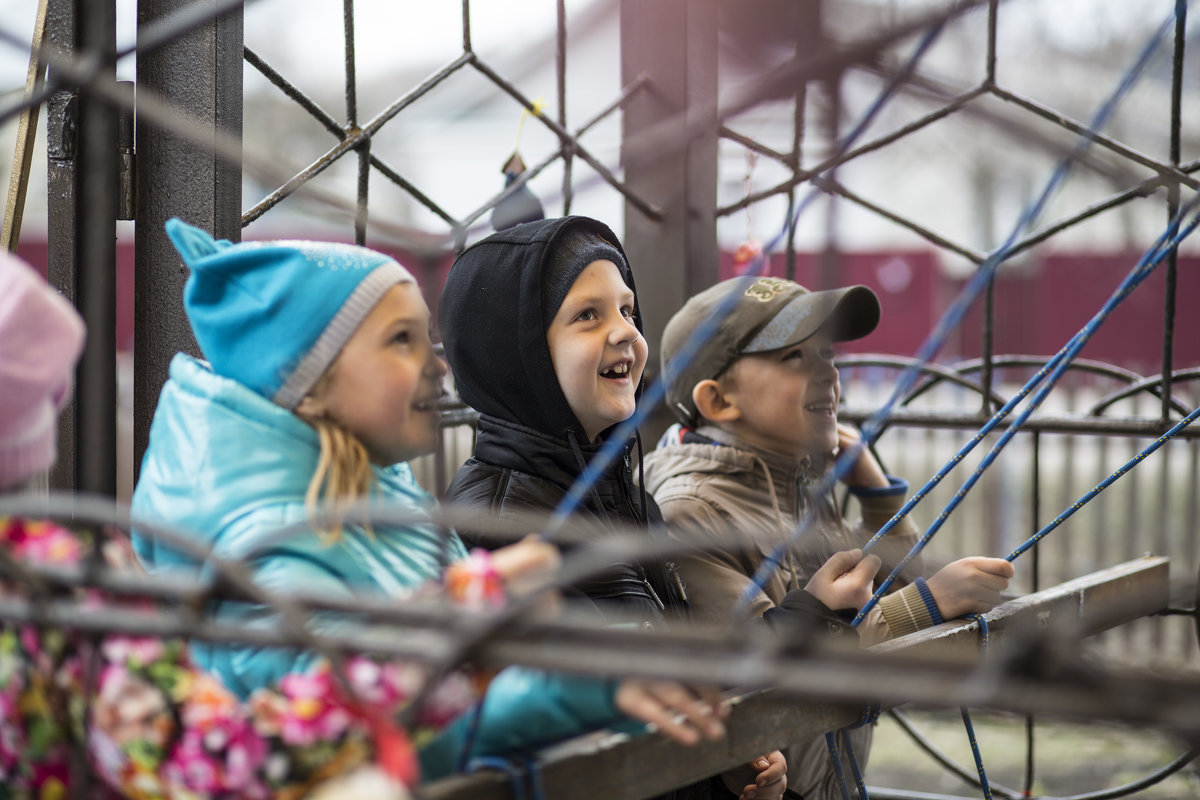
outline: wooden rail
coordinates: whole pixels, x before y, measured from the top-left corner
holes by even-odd
[[[600,800],[647,798],[720,772],[790,742],[814,737],[852,724],[862,715],[863,703],[850,703],[844,691],[832,691],[838,702],[797,699],[772,690],[735,697],[728,723],[729,735],[724,741],[685,748],[657,736],[635,736],[600,731],[537,752],[538,776],[546,797]],[[1144,712],[1146,720],[1172,706],[1181,726],[1200,709],[1200,683],[1169,684],[1153,678],[1126,677],[1123,683],[1139,701],[1135,705],[1110,696],[1103,681],[1076,681],[1072,672],[1080,665],[1049,662],[1041,675],[1012,676],[999,671],[983,685],[978,678],[988,662],[979,663],[979,632],[977,623],[954,621],[870,648],[882,664],[893,662],[889,674],[906,683],[886,693],[892,698],[907,693],[912,699],[958,706],[966,696],[990,707],[1132,719]],[[1003,653],[1006,644],[1054,641],[1073,642],[1072,632],[1084,637],[1166,608],[1168,592],[1168,563],[1166,558],[1143,558],[1006,602],[987,615],[991,652]],[[429,800],[516,800],[511,776],[498,771],[483,771],[430,783],[422,793]],[[860,664],[835,664],[829,675],[851,671]],[[913,674],[894,666],[898,654],[911,663]],[[794,691],[803,691],[803,681],[783,680]],[[943,671],[929,674],[933,664],[947,665]],[[1038,637],[1038,632],[1052,631],[1053,637]],[[884,689],[882,681],[868,684]],[[1190,732],[1200,736],[1194,722]]]

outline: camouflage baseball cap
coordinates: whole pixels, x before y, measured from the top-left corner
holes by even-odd
[[[774,351],[800,343],[822,329],[828,328],[834,341],[849,341],[867,336],[877,325],[880,318],[880,304],[874,291],[862,285],[815,292],[786,279],[738,277],[723,281],[691,297],[667,324],[662,339],[661,354],[668,406],[680,421],[689,426],[697,423],[697,412],[691,396],[694,388],[700,381],[717,378],[742,354]],[[733,304],[712,335],[700,348],[695,357],[681,369],[670,363],[696,329],[715,315],[728,298]]]

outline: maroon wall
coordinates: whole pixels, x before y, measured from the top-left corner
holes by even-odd
[[[1140,254],[1043,253],[1002,269],[995,285],[995,353],[1045,355],[1055,352],[1089,321],[1134,266]],[[796,279],[812,289],[823,284],[818,276],[826,271],[837,275],[836,285],[863,283],[878,292],[884,310],[880,326],[870,337],[843,346],[844,352],[874,352],[913,355],[964,283],[943,275],[933,251],[842,252],[824,271],[820,254],[798,253]],[[1083,352],[1084,357],[1120,365],[1146,375],[1160,372],[1165,288],[1165,266],[1156,270],[1109,318]],[[1200,297],[1200,257],[1179,258],[1174,341],[1174,368],[1200,366],[1200,316],[1194,308]],[[131,349],[133,340],[133,243],[117,243],[117,344],[122,349]],[[940,360],[976,357],[981,353],[982,304],[978,301],[941,351]],[[405,253],[392,253],[418,277],[435,312],[438,291],[451,262],[449,254],[422,260]],[[21,244],[18,254],[45,274],[47,254],[46,242],[26,241]],[[722,253],[721,277],[736,275],[733,253]],[[769,274],[784,276],[784,258],[778,254],[771,259]]]

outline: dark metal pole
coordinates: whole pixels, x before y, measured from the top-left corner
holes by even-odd
[[[1171,396],[1177,285],[1178,281],[1178,249],[1173,247],[1167,259],[1166,283],[1164,294],[1164,318],[1162,364],[1161,416],[1164,421],[1169,420]],[[1181,164],[1182,86],[1184,79],[1184,60],[1186,40],[1187,3],[1183,0],[1177,0],[1172,79],[1170,150],[1171,163],[1177,167]],[[1168,219],[1173,219],[1179,208],[1180,189],[1178,184],[1171,184],[1168,194]]]
[[[665,210],[661,220],[650,219],[627,201],[625,213],[625,246],[637,279],[645,332],[652,351],[646,377],[651,380],[659,373],[658,346],[665,323],[690,295],[714,283],[720,274],[716,227],[717,153],[717,117],[716,113],[718,5],[714,0],[667,0],[649,3],[638,0],[622,0],[620,7],[622,85],[628,85],[644,74],[648,79],[648,90],[638,93],[623,110],[622,150],[637,148],[642,132],[673,120],[682,139],[693,124],[702,132],[681,148],[670,150],[652,164],[625,174],[632,193]],[[652,436],[668,417],[662,413],[646,427]],[[707,115],[699,121],[686,110]]]
[[[115,496],[116,492],[116,263],[115,232],[118,161],[116,109],[84,89],[79,96],[79,155],[75,211],[78,243],[76,302],[89,331],[77,371],[76,435],[77,441],[76,486],[79,491]],[[115,5],[91,0],[75,0],[79,50],[95,57],[97,79],[115,81]]]
[[[113,496],[116,491],[115,235],[117,155],[117,117],[114,109],[80,89],[68,88],[51,95],[47,111],[48,181],[49,278],[78,308],[89,332],[77,369],[75,401],[60,418],[59,457],[51,476],[51,486]],[[50,45],[59,56],[74,58],[89,55],[95,79],[115,81],[115,6],[79,0],[53,0],[46,9]],[[48,79],[55,82],[60,76],[52,69]]]
[[[136,126],[137,168],[137,201],[135,303],[134,464],[138,465],[148,442],[150,421],[172,357],[179,351],[198,353],[182,304],[182,291],[188,272],[164,233],[163,224],[174,215],[226,239],[241,240],[241,165],[220,160],[207,148],[197,147],[138,118]],[[138,53],[138,90],[166,98],[209,129],[240,137],[242,122],[242,80],[243,20],[240,6],[146,53]],[[139,33],[167,15],[193,5],[189,0],[138,0]]]
[[[75,199],[76,195],[78,96],[73,86],[52,93],[47,102],[46,122],[47,134],[47,184],[48,278],[72,303],[77,303],[76,256],[78,249]],[[50,475],[50,488],[67,491],[76,489],[77,403],[71,402],[59,415],[58,456]],[[73,0],[50,0],[47,8],[46,43],[57,56],[70,56],[76,48],[75,32],[77,27]],[[58,78],[57,70],[49,68],[47,82],[51,87]]]

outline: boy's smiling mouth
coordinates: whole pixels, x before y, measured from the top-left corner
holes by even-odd
[[[805,405],[805,411],[830,416],[836,415],[836,403],[832,401],[827,400]]]
[[[610,366],[599,373],[602,378],[617,380],[627,378],[633,366],[633,360],[623,360]]]

